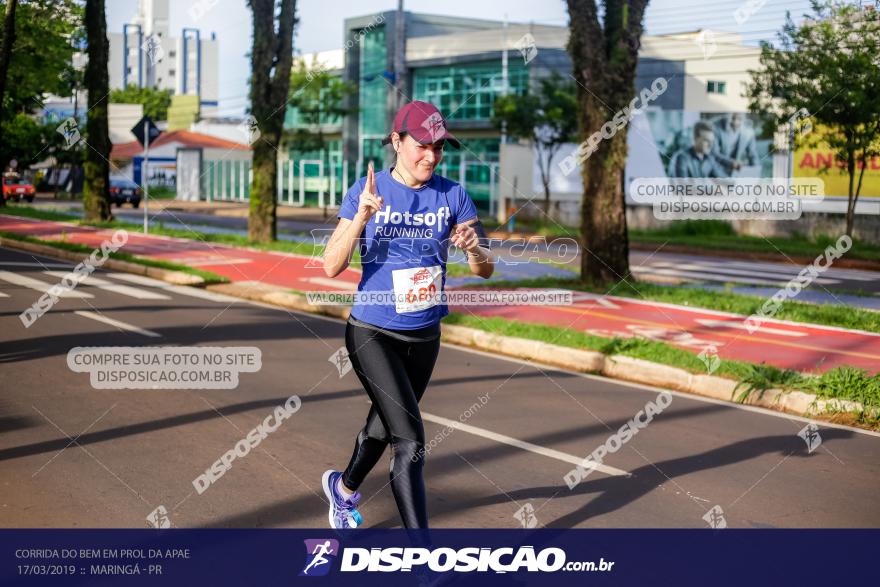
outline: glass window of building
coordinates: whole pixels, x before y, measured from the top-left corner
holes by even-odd
[[[720,81],[709,80],[707,83],[707,93],[726,94],[726,82]]]
[[[417,69],[414,74],[414,100],[421,100],[435,104],[450,121],[459,120],[491,120],[495,99],[502,94],[503,88],[501,61],[488,62],[424,68]],[[525,93],[528,83],[528,71],[525,66],[512,60],[508,68],[508,79],[509,93],[520,94]]]

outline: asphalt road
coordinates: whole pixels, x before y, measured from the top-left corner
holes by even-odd
[[[352,372],[341,375],[330,359],[343,344],[342,322],[101,271],[94,275],[103,282],[81,284],[73,291],[86,297],[64,298],[26,330],[18,316],[41,296],[39,288],[58,283],[68,263],[0,248],[0,271],[10,272],[0,283],[0,382],[0,524],[4,527],[143,527],[150,512],[163,505],[177,527],[326,527],[326,510],[319,480],[324,469],[344,467],[370,404]],[[435,439],[425,467],[432,527],[521,527],[517,512],[529,512],[539,527],[709,527],[703,516],[717,505],[729,527],[880,527],[880,435],[817,422],[821,444],[811,452],[799,434],[808,420],[673,393],[671,404],[571,491],[562,477],[659,394],[660,390],[547,368],[444,345],[430,386],[422,404],[428,440]],[[261,370],[242,374],[238,388],[230,390],[102,390],[91,388],[88,375],[67,368],[67,353],[75,346],[255,346],[262,352]],[[301,398],[301,408],[200,495],[191,482],[294,394]],[[400,524],[383,462],[364,483],[361,510],[367,527],[394,527]]]

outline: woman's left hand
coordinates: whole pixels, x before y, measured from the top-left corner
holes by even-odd
[[[454,233],[450,236],[450,243],[466,251],[472,251],[479,246],[479,238],[477,235],[475,230],[468,224],[461,224],[456,225]]]

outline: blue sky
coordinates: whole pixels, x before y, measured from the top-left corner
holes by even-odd
[[[722,30],[742,33],[749,42],[771,38],[780,27],[787,9],[796,17],[810,9],[808,0],[769,0],[740,27],[732,15],[736,9],[747,4],[747,0],[651,0],[645,20],[647,34],[660,34],[702,29]],[[215,4],[196,24],[187,12],[196,0],[172,0],[171,4],[170,26],[172,34],[184,27],[199,27],[203,33],[217,32],[221,65],[219,85],[221,113],[232,115],[243,114],[246,102],[249,63],[246,55],[250,46],[250,11],[245,0],[214,0]],[[318,1],[300,0],[297,4],[300,21],[294,42],[297,51],[305,53],[336,48],[342,46],[342,27],[344,18],[395,9],[398,2],[391,0],[344,0]],[[568,21],[565,3],[560,0],[445,0],[441,3],[424,0],[405,0],[405,7],[408,11],[477,18],[503,19],[505,14],[511,22],[530,22],[553,25],[566,25]],[[123,25],[133,17],[137,9],[137,0],[107,0],[108,29],[120,33]]]

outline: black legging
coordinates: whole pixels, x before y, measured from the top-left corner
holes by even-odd
[[[346,329],[346,345],[353,368],[372,402],[365,425],[358,435],[351,460],[342,477],[343,482],[348,489],[357,489],[381,457],[389,442],[392,447],[392,457],[390,470],[392,491],[405,528],[427,528],[428,524],[423,474],[425,435],[418,404],[428,384],[440,347],[439,337],[431,341],[408,342],[372,329],[348,323]]]

